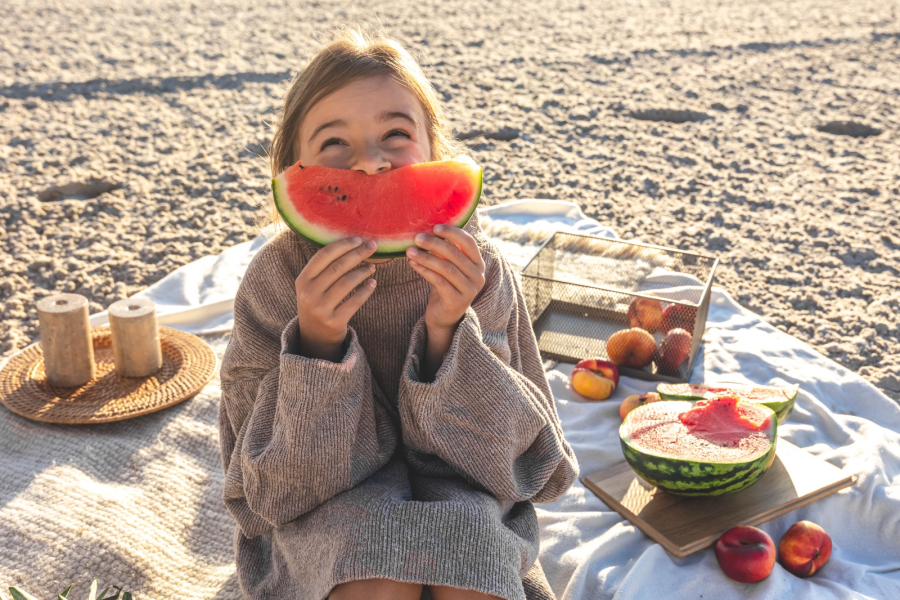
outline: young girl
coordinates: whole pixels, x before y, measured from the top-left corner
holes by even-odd
[[[234,542],[240,587],[247,598],[347,599],[532,599],[553,597],[538,561],[539,530],[533,503],[557,499],[577,476],[577,462],[563,435],[518,283],[510,266],[483,235],[474,215],[463,229],[441,225],[419,236],[405,259],[368,260],[376,248],[373,242],[353,237],[320,248],[285,230],[259,251],[250,264],[235,299],[233,333],[221,367],[220,439],[225,480],[224,501],[237,523]],[[271,150],[273,175],[297,162],[364,171],[369,176],[414,163],[447,158],[455,152],[434,91],[413,58],[397,42],[349,31],[320,51],[291,85]]]

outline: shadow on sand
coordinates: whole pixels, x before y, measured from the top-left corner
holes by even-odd
[[[65,82],[14,84],[0,87],[0,97],[23,99],[38,97],[45,101],[67,101],[73,96],[92,98],[102,95],[165,94],[207,87],[221,89],[241,89],[245,84],[268,83],[281,83],[291,78],[290,70],[275,73],[247,72],[219,75],[151,77],[118,80],[104,79],[95,79],[84,82]]]

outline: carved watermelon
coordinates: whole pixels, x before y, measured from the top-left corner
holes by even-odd
[[[271,181],[277,207],[289,228],[320,246],[346,237],[357,236],[375,241],[379,247],[376,256],[400,256],[412,245],[415,234],[430,231],[436,223],[463,227],[474,211],[480,199],[482,186],[482,170],[468,157],[414,164],[371,176],[360,171],[294,164]]]
[[[785,387],[761,386],[742,384],[723,384],[717,385],[701,383],[697,384],[679,384],[659,383],[657,392],[663,400],[682,400],[693,401],[705,399],[710,399],[723,395],[737,397],[742,400],[764,405],[772,409],[778,417],[779,425],[785,421],[794,407],[799,389],[799,384]]]
[[[690,496],[716,496],[740,491],[758,481],[774,461],[777,436],[777,419],[774,411],[763,405],[740,401],[735,398],[722,397],[694,404],[687,401],[662,401],[641,406],[628,413],[619,430],[621,444],[625,458],[638,475],[659,488],[675,494]]]

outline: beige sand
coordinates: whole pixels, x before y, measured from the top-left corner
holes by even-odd
[[[900,399],[900,136],[900,25],[896,3],[875,1],[717,2],[710,0],[624,0],[545,3],[526,0],[479,2],[369,2],[365,8],[346,3],[233,1],[210,7],[168,2],[5,0],[0,23],[0,353],[7,357],[37,336],[36,299],[56,290],[83,293],[96,312],[156,281],[180,265],[253,237],[258,206],[268,199],[268,172],[263,159],[269,128],[290,77],[314,47],[316,33],[352,20],[378,23],[420,53],[461,137],[468,138],[473,157],[486,167],[486,203],[525,197],[570,199],[626,237],[715,254],[722,259],[717,281],[748,307]]]

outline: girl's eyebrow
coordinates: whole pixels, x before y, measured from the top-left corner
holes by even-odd
[[[382,123],[395,119],[403,119],[409,122],[414,126],[418,125],[416,120],[406,113],[401,111],[386,111],[377,116],[377,122]],[[330,127],[341,126],[347,126],[347,123],[341,119],[336,119],[325,123],[316,128],[309,138],[308,143],[312,143],[312,140],[323,130]]]
[[[412,125],[417,126],[417,121],[408,114],[404,112],[400,111],[386,111],[379,115],[377,119],[379,123],[383,123],[395,119],[403,119],[409,121]]]
[[[314,130],[312,134],[309,138],[308,143],[311,143],[314,138],[323,130],[329,127],[340,126],[345,126],[347,125],[345,121],[340,119],[336,119],[321,125]]]

